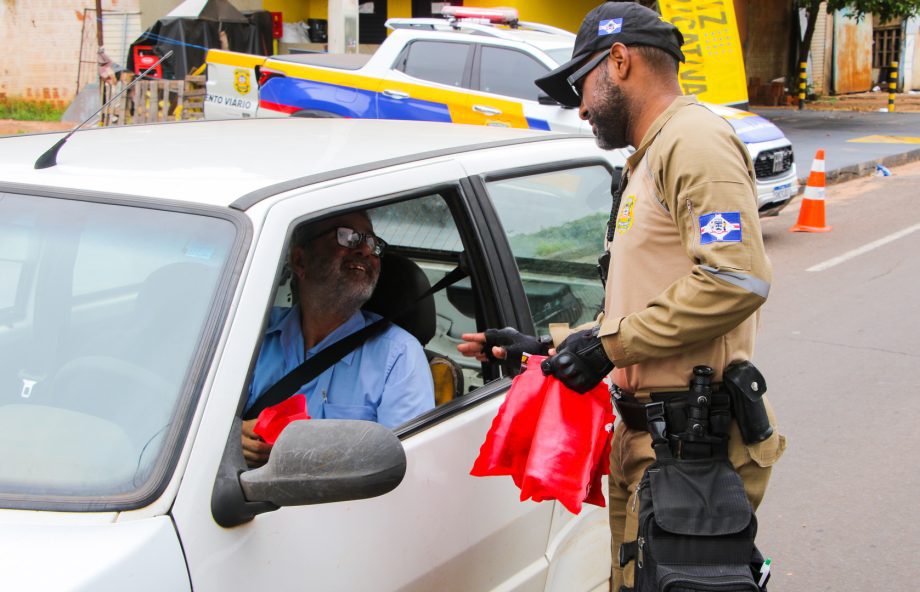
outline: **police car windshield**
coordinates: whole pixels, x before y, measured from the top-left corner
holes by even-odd
[[[177,411],[182,408],[180,394],[196,355],[222,272],[235,242],[236,226],[227,220],[200,215],[110,204],[0,193],[0,422],[4,426],[0,440],[0,500],[44,498],[88,500],[88,505],[106,498],[128,498],[153,489],[153,479],[164,477],[157,461],[168,456],[167,443],[181,439],[171,428]]]

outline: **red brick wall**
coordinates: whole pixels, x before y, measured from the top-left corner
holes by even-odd
[[[95,8],[94,0],[1,0],[0,5],[0,37],[3,41],[4,54],[0,64],[0,96],[50,101],[62,106],[68,103],[76,92],[84,8]],[[139,0],[102,0],[102,10],[138,10]],[[86,23],[88,27],[95,31],[95,23]]]

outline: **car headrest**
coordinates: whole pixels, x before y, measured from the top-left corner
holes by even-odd
[[[411,259],[392,253],[388,253],[381,260],[381,271],[375,291],[363,308],[387,318],[410,333],[424,345],[431,340],[436,331],[436,313],[433,297],[429,296],[416,304],[417,298],[430,288],[430,282],[420,267]],[[404,314],[397,314],[408,308]]]

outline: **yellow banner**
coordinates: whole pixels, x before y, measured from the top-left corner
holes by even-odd
[[[684,37],[683,52],[687,61],[680,66],[680,81],[684,94],[696,94],[701,101],[726,105],[735,105],[748,102],[747,84],[742,51],[735,14],[733,0],[658,0],[663,19],[677,26]]]

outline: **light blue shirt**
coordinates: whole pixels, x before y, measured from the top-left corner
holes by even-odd
[[[391,429],[434,407],[433,382],[423,348],[410,333],[391,323],[384,331],[371,337],[298,391],[306,396],[310,418],[355,419],[375,421]],[[289,308],[277,307],[272,310],[268,326],[255,368],[246,407],[250,408],[265,391],[305,360],[299,307]],[[306,352],[306,359],[381,317],[373,313],[358,311],[319,343]]]

